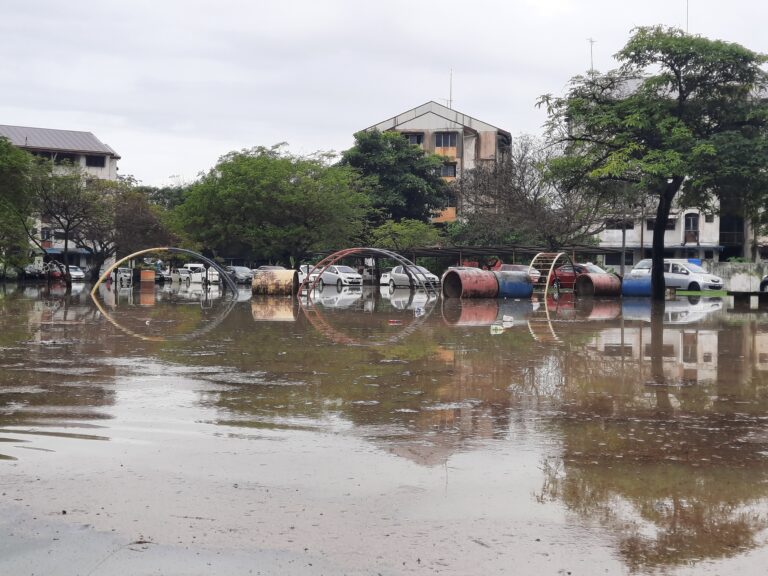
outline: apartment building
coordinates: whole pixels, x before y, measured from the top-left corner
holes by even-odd
[[[507,153],[511,144],[511,136],[509,132],[435,102],[431,101],[366,128],[366,130],[393,131],[399,132],[413,144],[420,146],[427,152],[437,154],[447,158],[441,170],[442,177],[449,182],[461,177],[462,173],[484,163],[496,162]],[[447,222],[455,220],[457,215],[457,206],[450,206],[433,221],[438,222]]]
[[[117,179],[117,161],[121,158],[113,149],[88,132],[5,125],[0,125],[0,137],[8,139],[12,144],[34,155],[51,160],[54,166],[68,163],[81,168],[87,173],[99,179],[112,180]],[[45,260],[60,259],[63,251],[64,243],[60,234],[47,223],[39,222],[37,227],[45,254],[36,254],[35,263],[40,267]],[[88,268],[90,252],[81,248],[76,248],[70,244],[69,250],[70,260],[65,264],[73,264]]]

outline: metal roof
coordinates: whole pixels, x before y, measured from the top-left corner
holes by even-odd
[[[30,150],[75,152],[88,154],[93,153],[105,154],[118,159],[121,158],[112,148],[102,142],[89,132],[16,126],[0,125],[0,137],[6,137],[13,145]]]

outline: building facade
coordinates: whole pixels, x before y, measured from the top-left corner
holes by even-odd
[[[508,153],[511,143],[511,136],[509,132],[437,103],[431,101],[369,127],[365,130],[394,131],[400,132],[410,143],[422,147],[426,152],[441,155],[447,158],[441,170],[442,177],[448,182],[460,178],[464,171],[472,169],[482,164],[495,162]],[[438,222],[448,222],[456,219],[458,206],[451,206],[433,221]]]
[[[117,180],[117,162],[121,157],[110,147],[88,132],[16,126],[0,125],[0,138],[5,138],[14,145],[34,155],[51,160],[54,166],[68,164],[79,167],[86,173],[100,179]],[[61,260],[64,244],[63,236],[48,223],[38,221],[37,228],[44,254],[35,253],[35,267],[42,267],[43,263],[52,260]],[[87,268],[89,264],[89,251],[69,245],[69,261],[63,264],[72,264]]]

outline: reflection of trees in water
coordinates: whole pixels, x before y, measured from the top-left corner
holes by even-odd
[[[608,528],[617,540],[616,546],[631,570],[644,570],[708,559],[729,557],[760,545],[756,535],[768,527],[768,436],[762,416],[768,409],[768,397],[764,379],[754,377],[757,371],[751,361],[742,369],[720,373],[718,380],[681,386],[667,379],[660,367],[662,329],[660,324],[651,327],[650,358],[647,367],[629,358],[600,357],[570,348],[559,351],[566,380],[560,395],[562,413],[552,423],[562,434],[562,453],[544,461],[544,481],[537,499],[562,501],[572,513]],[[738,330],[721,333],[718,366],[725,367],[750,356],[744,347],[752,341]]]

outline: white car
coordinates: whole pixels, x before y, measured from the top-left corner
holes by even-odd
[[[197,263],[189,263],[184,265],[184,268],[190,272],[190,279],[192,283],[201,283],[216,284],[220,283],[220,279],[218,271],[211,266],[206,270],[205,264]]]
[[[344,265],[333,265],[328,267],[321,273],[319,284],[321,288],[327,285],[335,285],[340,291],[343,286],[362,286],[363,280],[362,275],[352,268]]]
[[[413,265],[407,267],[400,265],[392,269],[389,274],[389,285],[392,290],[399,286],[409,287],[412,285],[418,288],[422,283],[426,285],[436,286],[440,284],[439,278],[424,267]]]
[[[382,273],[380,277],[379,284],[381,286],[388,286],[390,281],[390,270],[386,270],[388,271]]]
[[[319,272],[315,272],[315,266],[312,264],[304,264],[299,266],[298,271],[298,279],[299,283],[303,283],[305,279],[313,280],[317,276]]]
[[[664,278],[666,287],[673,287],[684,290],[698,291],[703,290],[723,290],[723,279],[710,273],[700,266],[685,259],[664,259]],[[630,276],[636,278],[650,275],[652,259],[643,259],[630,271]]]
[[[85,280],[85,274],[83,270],[79,266],[73,265],[69,265],[68,268],[70,276],[72,280]]]

